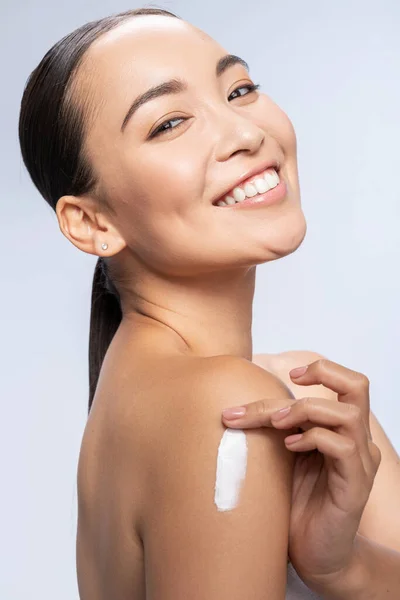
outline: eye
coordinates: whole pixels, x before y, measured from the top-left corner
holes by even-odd
[[[169,124],[175,121],[183,121],[187,119],[181,118],[174,118],[163,122],[149,137],[150,137],[150,139],[156,136],[164,133],[171,129],[175,129],[175,127],[170,127],[172,126],[165,127]]]
[[[169,124],[178,121],[184,122],[189,118],[173,118],[162,123],[149,137],[150,140],[155,137],[163,134],[167,132],[172,129],[179,127],[180,123],[175,127],[170,126]],[[248,89],[250,93],[259,89],[261,84],[249,84],[247,85],[241,86],[237,88],[231,93],[230,97],[237,92],[244,89]],[[247,94],[239,94],[235,97],[240,97],[244,95],[249,95]]]
[[[239,91],[240,90],[247,89],[250,91],[247,93],[250,93],[259,89],[260,88],[260,84],[249,84],[247,85],[241,86],[237,88],[231,93],[230,97],[235,93]],[[240,97],[244,95],[249,95],[247,94],[238,94],[240,95],[235,97]]]

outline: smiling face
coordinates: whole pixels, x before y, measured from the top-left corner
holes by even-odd
[[[99,180],[101,192],[113,209],[112,223],[132,253],[152,269],[167,275],[187,275],[261,263],[293,252],[305,237],[306,225],[300,204],[295,135],[291,122],[283,111],[265,94],[247,87],[254,83],[242,62],[229,60],[221,61],[228,53],[210,37],[184,21],[162,16],[143,16],[134,18],[102,36],[90,47],[77,78],[79,98],[88,97],[96,108],[96,118],[88,124],[85,148]],[[229,192],[244,175],[255,169],[264,172],[266,163],[280,165],[279,177],[286,182],[287,194],[283,200],[272,205],[240,209],[213,205],[213,200]],[[141,104],[126,118],[135,100],[149,89],[173,79],[182,80],[186,84],[168,84],[175,92],[161,95]],[[105,234],[99,240],[108,242],[111,257],[114,241]]]

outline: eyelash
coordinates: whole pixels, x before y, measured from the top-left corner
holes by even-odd
[[[186,118],[178,117],[163,122],[149,137],[149,139],[162,135],[166,133],[171,129],[175,129],[180,126],[183,122],[187,120]],[[247,84],[249,85],[240,86],[232,91],[231,95],[239,90],[244,88],[248,88],[250,93],[259,89],[261,84]],[[177,120],[182,120],[176,127],[168,127],[162,130],[163,126]],[[247,95],[249,94],[244,94]]]

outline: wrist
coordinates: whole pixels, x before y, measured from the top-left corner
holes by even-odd
[[[380,600],[384,598],[388,600],[400,600],[400,552],[380,544],[357,533],[354,541],[351,559],[348,567],[333,575],[321,582],[317,591],[323,596],[324,600]]]
[[[369,587],[369,571],[366,559],[366,544],[369,541],[365,537],[357,533],[354,541],[352,557],[350,563],[343,573],[341,587],[342,585],[342,594],[339,598],[342,600],[360,600],[366,600],[366,591]]]
[[[324,581],[321,587],[319,585],[318,593],[323,595],[325,600],[366,600],[366,590],[368,590],[369,584],[368,568],[365,559],[365,544],[367,539],[357,533],[354,541],[351,559],[347,567]]]

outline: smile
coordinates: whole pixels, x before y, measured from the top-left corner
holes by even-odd
[[[270,168],[252,178],[254,179],[247,182],[242,186],[237,186],[220,200],[215,201],[215,206],[225,206],[232,205],[243,202],[248,198],[252,198],[263,195],[269,191],[277,187],[280,183],[280,178],[277,172],[274,168]]]

